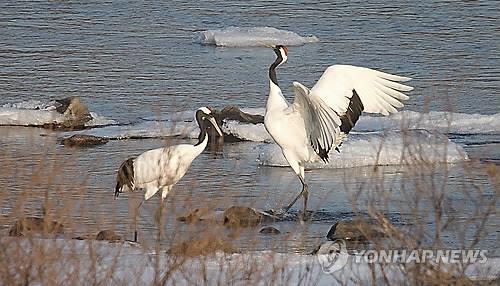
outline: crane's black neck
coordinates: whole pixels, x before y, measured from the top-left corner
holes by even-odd
[[[201,144],[202,144],[205,139],[207,135],[207,127],[206,122],[203,118],[207,116],[205,113],[200,110],[199,109],[196,113],[196,118],[200,131],[198,138],[199,141],[194,145],[197,146]]]
[[[280,51],[276,52],[277,57],[276,59],[271,65],[269,69],[269,75],[270,79],[275,85],[279,86],[277,79],[276,70],[276,69],[278,66],[283,60],[283,59]]]
[[[203,118],[207,115],[200,110],[199,109],[196,113],[196,120],[198,123],[199,128],[200,126],[200,133],[198,136],[198,143],[197,143],[193,146],[197,146],[204,142],[207,135],[207,127],[204,119]]]

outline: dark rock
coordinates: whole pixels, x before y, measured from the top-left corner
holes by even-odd
[[[225,120],[233,120],[245,123],[249,123],[254,124],[264,123],[264,116],[260,115],[254,115],[243,112],[237,107],[235,106],[228,106],[224,108],[219,112],[217,111],[214,112],[214,116],[219,124],[221,124]]]
[[[268,227],[263,227],[259,232],[259,233],[264,234],[278,234],[282,233],[276,228],[271,226],[266,226]]]
[[[9,230],[9,236],[22,236],[32,234],[41,234],[45,235],[52,234],[50,235],[63,234],[64,232],[64,228],[62,224],[56,221],[49,221],[43,218],[37,217],[25,217],[18,220],[14,223]]]
[[[170,248],[167,253],[171,255],[192,257],[197,256],[204,256],[216,253],[217,251],[221,251],[225,253],[235,253],[236,251],[228,240],[223,239],[214,235],[208,235],[204,234],[203,238],[185,241],[175,245]]]
[[[233,120],[238,121],[242,123],[259,124],[264,122],[264,117],[261,115],[255,115],[243,112],[238,107],[234,106],[228,106],[219,111],[214,111],[214,116],[219,126],[222,126],[225,120]],[[224,133],[224,142],[239,142],[243,141],[243,140],[229,133]]]
[[[81,101],[79,97],[69,97],[67,98],[60,99],[55,101],[60,104],[56,109],[57,112],[62,114],[80,118],[88,117],[90,121],[92,118],[88,109]]]
[[[93,235],[82,235],[84,236],[80,236],[72,237],[72,239],[79,240],[91,240],[95,239],[95,236]]]
[[[258,225],[263,222],[274,221],[275,218],[266,213],[249,207],[241,206],[232,206],[224,211],[223,218],[223,224],[230,227],[249,227]]]
[[[116,234],[113,230],[101,230],[96,236],[96,240],[116,241],[121,241],[122,239],[122,237],[121,236]]]
[[[78,134],[71,136],[72,137],[62,139],[61,143],[66,146],[74,147],[75,146],[82,147],[86,147],[100,145],[106,144],[109,140],[108,138],[101,137],[90,135],[85,135]]]
[[[353,220],[342,220],[335,223],[330,229],[327,235],[328,239],[333,241],[338,239],[342,239],[347,241],[364,242],[372,241],[377,238],[383,237],[384,233],[380,229],[375,223],[360,219]]]
[[[55,129],[72,130],[85,129],[85,123],[93,119],[88,109],[81,101],[79,97],[70,97],[56,100],[56,102],[60,105],[56,107],[56,111],[61,114],[65,115],[69,118],[67,120],[61,123],[52,123],[44,124],[43,127],[49,129]]]
[[[244,227],[255,226],[261,223],[263,219],[263,215],[254,209],[248,207],[240,206],[233,206],[228,209],[224,211],[224,219],[223,223],[228,226],[235,227]]]

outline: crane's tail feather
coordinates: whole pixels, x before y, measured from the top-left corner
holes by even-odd
[[[134,168],[133,163],[135,158],[129,158],[121,164],[118,170],[116,186],[115,187],[115,194],[114,192],[115,197],[118,197],[121,192],[123,191],[123,187],[126,186],[131,190],[134,190]]]

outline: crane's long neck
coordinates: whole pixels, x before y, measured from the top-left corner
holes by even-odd
[[[198,141],[195,145],[195,147],[198,147],[204,150],[208,142],[207,126],[206,125],[205,120],[202,119],[201,116],[197,115],[196,118],[198,125],[200,129],[200,132],[198,137]]]
[[[273,85],[279,86],[276,73],[276,69],[279,65],[281,63],[282,59],[283,58],[279,57],[274,61],[269,68],[269,76],[271,83],[275,84]]]
[[[278,83],[276,72],[276,68],[282,63],[283,59],[281,56],[278,56],[276,60],[270,65],[269,70],[270,88],[266,108],[267,111],[278,108],[283,109],[288,107],[288,104],[286,100],[283,95]]]

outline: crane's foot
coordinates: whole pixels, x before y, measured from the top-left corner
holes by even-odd
[[[305,210],[307,211],[299,211],[298,217],[299,221],[303,222],[308,221],[311,219],[313,211],[309,211]]]
[[[288,212],[289,211],[283,208],[281,208],[276,210],[272,209],[263,212],[266,214],[272,217],[277,220],[282,220],[287,216]]]
[[[312,212],[308,211],[307,210],[307,206],[309,194],[309,192],[306,184],[305,187],[303,191],[302,190],[303,201],[303,209],[300,213],[299,211],[299,220],[302,221],[306,221],[310,219],[311,217]]]
[[[304,221],[309,219],[311,215],[310,216],[310,212],[306,211],[307,209],[308,196],[309,196],[308,188],[307,184],[303,184],[303,188],[302,190],[299,194],[290,204],[283,208],[276,210],[272,210],[272,209],[266,212],[274,217],[279,220],[284,220],[288,215],[289,211],[296,202],[301,196],[304,198],[303,214],[299,213],[299,220]]]

